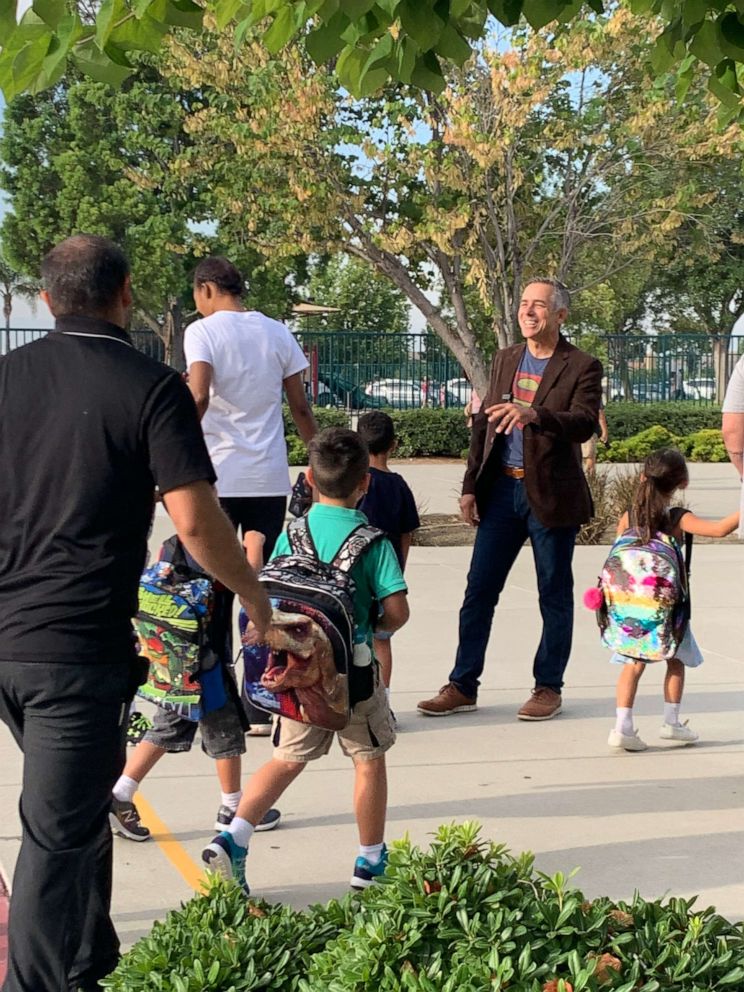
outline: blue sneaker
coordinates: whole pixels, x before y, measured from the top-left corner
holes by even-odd
[[[247,853],[247,849],[236,844],[231,834],[227,831],[222,831],[202,851],[202,860],[206,868],[219,874],[227,879],[235,879],[247,895],[251,894],[245,875],[245,868]]]
[[[375,864],[371,864],[364,856],[359,856],[356,860],[353,875],[350,884],[352,888],[359,890],[365,889],[370,886],[376,881],[383,876],[387,865],[388,857],[387,847],[383,844],[380,860]]]

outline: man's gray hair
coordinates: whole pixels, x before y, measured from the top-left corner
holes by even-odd
[[[553,303],[556,308],[570,310],[570,294],[568,289],[565,284],[555,278],[549,277],[536,276],[532,278],[525,284],[524,288],[534,284],[543,284],[551,286],[553,290]]]

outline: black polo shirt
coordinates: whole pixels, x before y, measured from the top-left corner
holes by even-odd
[[[126,660],[134,654],[130,620],[136,611],[138,580],[145,561],[147,536],[153,512],[155,485],[163,492],[200,480],[216,481],[192,396],[177,372],[135,350],[127,333],[114,324],[90,318],[70,317],[57,320],[55,332],[0,359],[0,661],[87,662]]]

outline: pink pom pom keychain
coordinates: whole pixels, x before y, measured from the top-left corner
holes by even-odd
[[[583,602],[585,607],[590,610],[595,611],[601,607],[604,601],[604,597],[600,588],[595,586],[586,590],[583,596]]]

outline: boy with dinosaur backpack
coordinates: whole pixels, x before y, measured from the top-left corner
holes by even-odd
[[[355,432],[335,427],[320,433],[310,443],[308,481],[319,494],[308,515],[291,525],[307,527],[302,535],[283,535],[261,577],[273,602],[272,585],[282,571],[286,574],[285,589],[290,585],[294,566],[298,590],[296,607],[309,603],[303,615],[295,608],[294,639],[304,638],[312,615],[333,635],[336,680],[347,678],[350,712],[333,731],[334,699],[326,693],[325,707],[302,711],[302,703],[291,719],[277,703],[273,737],[274,755],[246,784],[235,818],[203,851],[202,858],[206,866],[238,881],[247,893],[245,865],[251,835],[262,818],[309,762],[327,754],[337,733],[343,752],[353,760],[355,771],[355,809],[360,845],[350,885],[365,889],[384,873],[386,858],[384,835],[387,800],[385,754],[395,741],[394,727],[377,662],[372,652],[373,620],[381,603],[384,611],[380,624],[383,631],[394,632],[408,620],[407,589],[393,547],[381,532],[371,532],[366,519],[356,507],[369,482],[369,456],[367,447]],[[339,658],[349,651],[345,636],[338,639],[327,621],[332,609],[321,610],[321,602],[333,582],[340,591],[345,575],[353,581],[347,587],[353,606],[353,644],[346,673],[339,666]],[[274,687],[288,667],[280,652],[277,664],[265,671],[262,685]],[[269,644],[283,633],[280,627],[267,633]],[[308,577],[315,571],[320,577],[315,591]],[[287,624],[284,608],[278,622]],[[291,543],[301,537],[304,548]],[[329,563],[324,579],[321,563]],[[337,605],[345,597],[334,595]],[[251,641],[250,626],[245,639]]]

